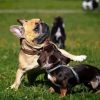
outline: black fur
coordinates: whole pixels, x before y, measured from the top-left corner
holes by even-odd
[[[52,25],[50,40],[51,38],[51,41],[55,43],[59,48],[63,48],[64,50],[65,46],[65,42],[66,38],[65,30],[63,24],[64,24],[63,21],[62,17],[58,16],[54,18],[53,27]],[[57,39],[56,35],[55,35],[59,27],[61,35],[61,36]]]

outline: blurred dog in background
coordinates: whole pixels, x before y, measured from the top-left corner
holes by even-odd
[[[64,49],[65,48],[65,44],[66,36],[64,26],[63,18],[59,16],[55,17],[54,20],[53,25],[51,31],[51,36],[50,37],[52,42],[54,42],[59,48],[63,48]]]
[[[90,10],[96,10],[94,9],[98,8],[99,4],[99,0],[83,0],[82,4],[82,8],[85,10],[89,9]]]

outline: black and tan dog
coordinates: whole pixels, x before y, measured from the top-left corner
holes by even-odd
[[[16,78],[13,84],[12,86],[11,84],[11,88],[17,90],[25,73],[31,71],[32,69],[36,71],[42,69],[39,66],[38,62],[37,61],[39,57],[39,53],[44,46],[46,45],[46,41],[45,40],[47,39],[49,32],[49,28],[47,24],[43,22],[39,19],[35,18],[37,19],[33,18],[35,19],[27,20],[20,20],[19,18],[18,22],[22,25],[13,25],[10,27],[10,31],[20,39],[21,44],[21,48],[19,54],[19,66],[16,74]],[[56,48],[60,51],[67,57],[75,61],[82,61],[87,58],[86,57],[85,55],[76,56],[69,53],[62,49]]]
[[[53,27],[52,25],[51,33],[50,37],[52,42],[54,42],[59,48],[63,48],[64,49],[65,48],[65,44],[66,36],[64,26],[63,18],[59,16],[58,16],[54,18]]]
[[[95,67],[91,66],[92,65],[83,64],[75,65],[72,67],[65,66],[70,62],[70,59],[61,54],[53,44],[49,43],[45,48],[44,46],[43,52],[42,50],[40,56],[38,60],[38,63],[46,69],[48,75],[48,79],[55,85],[49,89],[50,92],[54,92],[55,90],[55,86],[59,88],[60,90],[61,95],[62,97],[66,95],[70,89],[72,87],[78,84],[83,83],[83,84],[91,89],[92,89],[98,93],[100,92],[100,70]]]

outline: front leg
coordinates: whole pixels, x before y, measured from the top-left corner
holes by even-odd
[[[58,49],[60,48],[57,49],[65,56],[69,58],[74,61],[80,61],[80,62],[86,59],[87,56],[85,55],[81,55],[77,56],[69,53],[66,51],[62,49]]]
[[[14,85],[9,86],[12,88],[10,89],[14,89],[17,90],[21,82],[23,76],[25,72],[23,69],[19,68],[18,69],[16,74],[16,78],[13,84]]]
[[[62,97],[66,96],[67,90],[66,88],[60,88],[60,96]]]
[[[38,76],[41,74],[45,73],[45,70],[43,69],[40,68],[42,67],[36,67],[38,68],[33,68],[33,69],[28,71],[27,73],[27,77],[28,79],[29,85],[33,85],[33,84]]]
[[[34,57],[34,59],[31,59],[34,61],[29,64],[30,63],[28,63],[22,66],[22,65],[21,63],[18,69],[16,74],[16,78],[13,84],[12,86],[11,84],[11,89],[13,89],[17,90],[21,82],[22,78],[26,72],[33,69],[38,67],[39,66],[37,62],[38,57]]]
[[[52,87],[50,87],[48,91],[51,93],[54,93],[55,91],[56,90]]]

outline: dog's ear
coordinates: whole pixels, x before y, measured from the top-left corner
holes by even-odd
[[[24,38],[24,36],[23,31],[24,31],[22,26],[15,25],[11,25],[13,26],[10,26],[10,31],[19,38]]]
[[[24,19],[16,19],[18,20],[16,21],[22,25],[26,22],[28,21]]]

